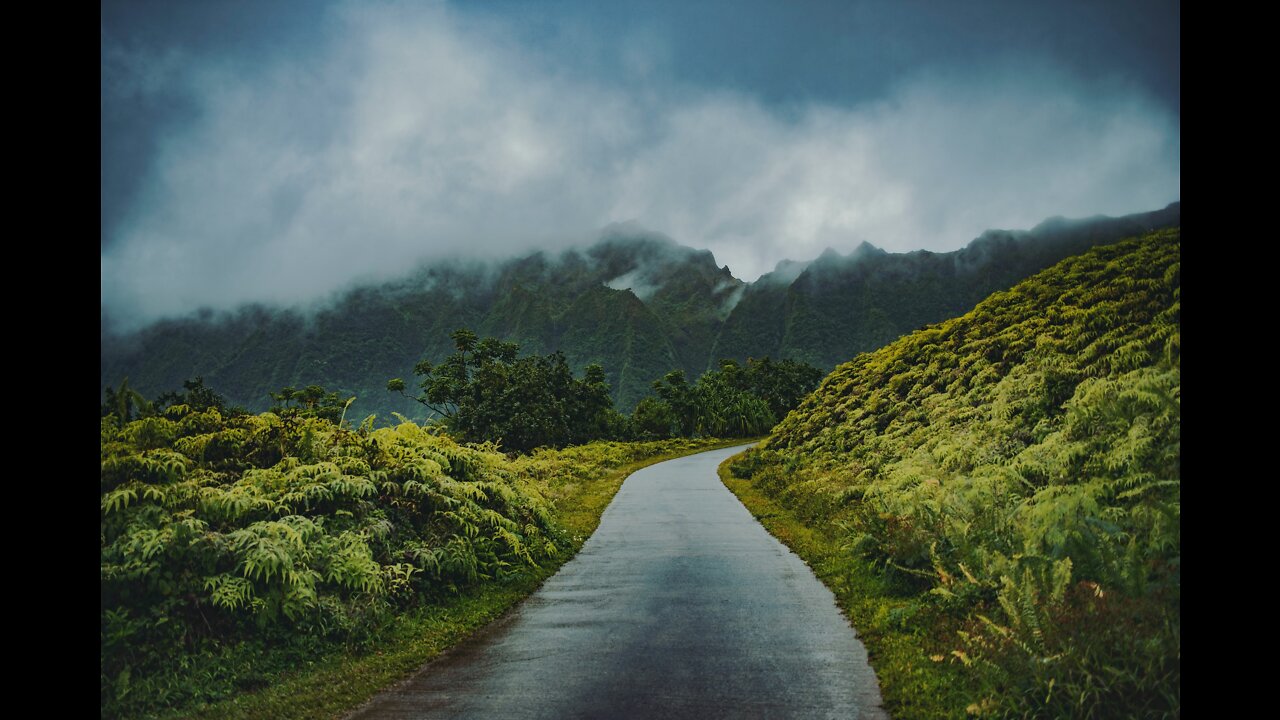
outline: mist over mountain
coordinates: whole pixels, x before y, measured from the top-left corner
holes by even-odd
[[[715,358],[743,359],[764,354],[796,359],[829,369],[861,352],[874,350],[919,327],[965,313],[992,292],[1006,288],[1064,258],[1097,245],[1161,228],[1180,225],[1180,203],[1174,202],[1162,210],[1113,218],[1101,216],[1076,220],[1054,217],[1026,231],[989,230],[960,250],[940,254],[923,250],[906,253],[888,253],[866,242],[845,256],[830,249],[802,267],[794,263],[780,263],[778,269],[748,286],[739,304],[721,329],[712,353]]]
[[[353,417],[394,412],[424,418],[424,407],[386,391],[386,380],[397,376],[411,382],[413,363],[424,357],[437,361],[453,351],[449,333],[461,327],[520,343],[525,352],[546,353],[561,350],[576,371],[591,363],[603,364],[618,407],[628,412],[663,374],[677,367],[694,379],[722,358],[770,357],[799,359],[829,369],[861,352],[875,349],[923,325],[962,314],[984,298],[1068,256],[1148,230],[1180,225],[1180,202],[1160,210],[1118,218],[1050,219],[1027,231],[991,230],[958,251],[890,253],[865,243],[845,256],[831,250],[808,262],[785,260],[753,283],[743,283],[706,250],[696,250],[633,224],[609,225],[594,244],[556,252],[538,252],[506,261],[436,261],[397,280],[352,288],[319,309],[272,309],[259,305],[159,321],[136,332],[115,334],[104,314],[101,386],[116,385],[124,378],[147,397],[179,388],[184,380],[198,375],[233,402],[260,411],[270,404],[268,393],[286,386],[320,385],[358,398],[349,412]]]

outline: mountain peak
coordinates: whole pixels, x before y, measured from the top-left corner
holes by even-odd
[[[871,256],[884,255],[889,254],[884,250],[879,248],[864,240],[846,257],[853,258],[862,258]]]
[[[597,241],[592,245],[592,249],[604,247],[616,247],[642,249],[652,252],[662,250],[668,251],[677,250],[691,251],[691,249],[682,245],[666,234],[651,230],[634,221],[611,223],[602,230]]]

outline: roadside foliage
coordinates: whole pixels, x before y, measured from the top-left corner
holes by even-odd
[[[101,700],[103,717],[135,716],[254,688],[253,649],[296,648],[299,663],[323,643],[360,646],[405,609],[434,603],[476,584],[495,581],[562,559],[577,539],[556,518],[555,499],[574,483],[587,483],[615,467],[693,444],[689,441],[641,443],[595,443],[562,451],[544,450],[512,460],[491,445],[466,446],[413,422],[373,430],[371,418],[356,429],[304,412],[223,415],[217,408],[177,404],[157,414],[122,423],[114,412],[101,422]]]
[[[1177,717],[1180,712],[1180,229],[1173,229],[1089,250],[988,298],[966,315],[925,328],[837,367],[761,446],[732,464],[732,470],[781,502],[806,523],[845,536],[848,552],[872,561],[911,602],[932,662],[960,666],[972,686],[970,715],[1001,717]]]

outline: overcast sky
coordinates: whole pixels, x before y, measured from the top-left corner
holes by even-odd
[[[458,2],[102,2],[102,301],[105,313],[127,324],[249,301],[288,304],[316,300],[354,282],[400,275],[422,260],[448,255],[496,257],[587,242],[612,222],[634,222],[713,253],[739,277],[751,281],[784,258],[809,260],[828,246],[845,253],[864,240],[893,251],[955,249],[989,228],[1029,228],[1049,216],[1117,215],[1160,208],[1180,197],[1180,27],[1178,2],[727,2],[615,3],[515,0]]]

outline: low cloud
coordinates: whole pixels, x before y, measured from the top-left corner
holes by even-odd
[[[645,268],[641,267],[603,283],[608,287],[617,290],[630,290],[641,300],[647,300],[660,289],[659,285],[654,284],[645,277]]]
[[[327,44],[305,60],[279,58],[252,68],[224,59],[161,51],[162,68],[121,55],[111,69],[124,92],[181,94],[197,107],[192,120],[156,139],[154,161],[102,254],[102,303],[113,319],[127,326],[204,307],[227,308],[248,301],[290,305],[324,297],[347,284],[401,276],[423,261],[452,256],[493,258],[580,245],[612,222],[635,221],[693,247],[709,249],[739,277],[751,281],[785,258],[808,260],[829,246],[846,253],[864,240],[891,251],[958,248],[989,227],[1027,228],[1052,215],[1119,214],[1154,209],[1180,197],[1179,121],[1153,99],[1118,81],[1100,88],[1045,65],[1007,61],[965,74],[917,74],[877,102],[847,108],[814,104],[782,111],[746,94],[664,84],[651,78],[642,43],[622,44],[637,76],[613,85],[521,46],[499,23],[476,21],[442,6],[358,5],[334,7]]]

